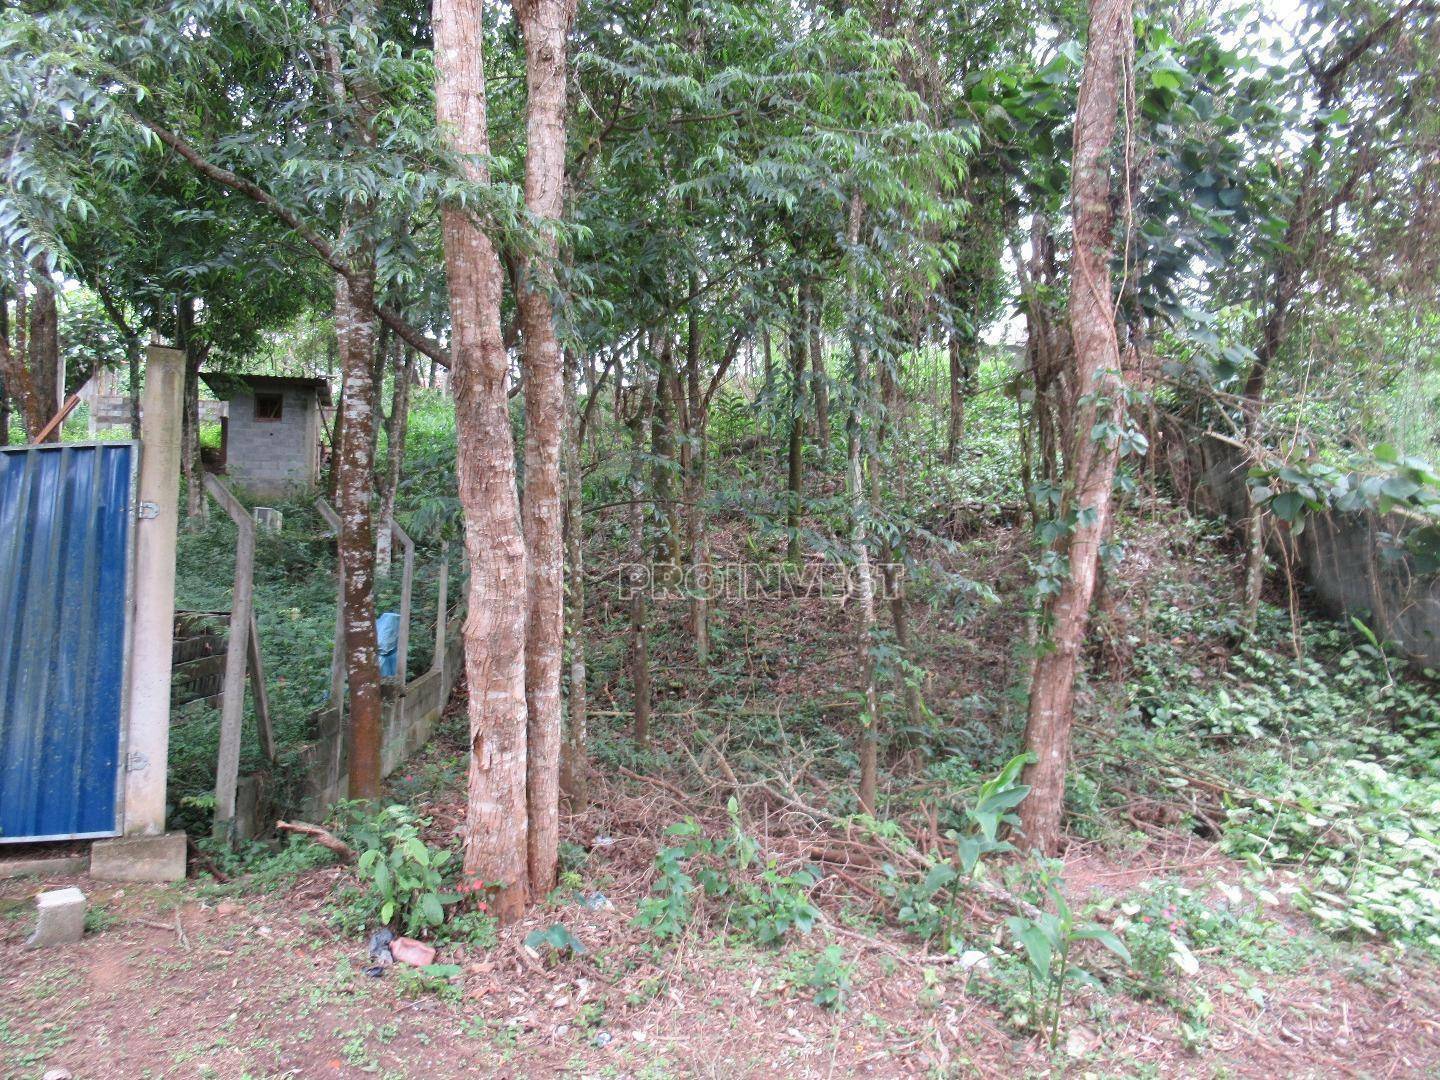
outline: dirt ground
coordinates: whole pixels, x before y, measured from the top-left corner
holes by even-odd
[[[1281,976],[1206,965],[1200,974],[1216,1004],[1205,1046],[1187,1050],[1175,1009],[1116,993],[1082,990],[1071,997],[1058,1048],[1013,1027],[984,967],[967,971],[956,958],[929,955],[913,939],[858,923],[824,879],[816,891],[825,922],[792,948],[776,952],[689,936],[661,947],[630,924],[656,847],[667,791],[636,781],[609,791],[603,806],[567,823],[571,840],[603,836],[613,842],[593,848],[586,881],[603,882],[605,903],[558,900],[502,934],[495,948],[444,949],[438,960],[463,967],[450,993],[412,995],[392,968],[382,979],[366,977],[364,940],[341,937],[327,924],[326,903],[351,872],[341,866],[308,871],[279,891],[220,899],[203,883],[116,887],[80,876],[0,881],[0,1056],[6,1077],[167,1077],[741,1077],[1075,1076],[1420,1077],[1440,1072],[1440,1005],[1435,966],[1402,959],[1386,949],[1314,947],[1314,958]],[[1119,864],[1098,850],[1077,846],[1066,867],[1073,898],[1121,895],[1138,881],[1171,871],[1199,889],[1239,872],[1212,848],[1178,839],[1131,853]],[[53,949],[27,950],[30,894],[67,884],[82,887],[96,913],[83,942]],[[834,941],[855,965],[852,992],[842,1012],[818,1007],[799,975],[805,956]],[[554,963],[523,948],[526,933],[560,921],[585,945],[584,955]],[[778,819],[760,828],[776,851],[786,847]],[[1304,943],[1310,928],[1297,916],[1277,925]]]

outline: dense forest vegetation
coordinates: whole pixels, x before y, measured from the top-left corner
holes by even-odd
[[[185,352],[183,603],[200,611],[227,605],[233,525],[206,508],[200,476],[214,464],[200,371],[331,377],[337,399],[322,492],[296,492],[279,535],[261,538],[256,602],[282,748],[270,768],[280,810],[293,814],[302,753],[327,694],[341,570],[349,794],[316,847],[201,842],[218,893],[324,881],[333,925],[353,937],[379,924],[480,956],[514,933],[523,975],[624,985],[594,1011],[574,994],[568,1039],[593,1056],[604,1015],[646,1015],[636,971],[684,968],[687,942],[784,949],[777,982],[841,1013],[859,998],[883,1054],[828,1050],[832,1072],[1020,1075],[1061,1055],[1163,1072],[1239,1068],[1424,1072],[1440,1062],[1433,992],[1404,1048],[1375,1026],[1342,1043],[1276,1036],[1259,1015],[1340,942],[1408,988],[1431,981],[1440,940],[1440,733],[1434,580],[1440,557],[1440,73],[1440,9],[1424,0],[1150,4],[1135,0],[858,3],[407,0],[23,0],[0,13],[0,446],[37,435],[67,397],[101,371],[138,393],[151,340]],[[463,554],[465,681],[440,736],[403,772],[382,778],[383,684],[375,616],[396,605],[388,522],[394,518],[420,546],[417,607],[434,626],[439,553]],[[217,720],[199,706],[174,719],[171,818],[206,834]],[[1331,575],[1369,581],[1371,603],[1329,603],[1301,547],[1340,520],[1366,522],[1366,552]],[[464,1013],[458,982],[490,976],[432,963],[406,987]],[[921,981],[922,1018],[873,996],[888,977]],[[822,1074],[818,1061],[766,1065],[725,1044],[741,1074]],[[414,1076],[498,1067],[492,1059],[442,1056]],[[1404,611],[1379,604],[1381,575],[1405,575]],[[1002,1052],[963,1034],[973,1007],[981,1030],[1014,1034]],[[571,1069],[552,1041],[521,1073]],[[670,1068],[701,1073],[704,1051],[671,1049]],[[342,522],[333,543],[312,504],[329,497]],[[411,669],[430,664],[432,631],[414,631]],[[1149,1045],[1092,1034],[1164,1029]],[[83,411],[51,437],[82,439]]]

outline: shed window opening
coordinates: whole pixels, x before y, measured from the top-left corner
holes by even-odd
[[[280,421],[283,416],[283,395],[278,393],[257,393],[254,398],[255,406],[255,421]]]

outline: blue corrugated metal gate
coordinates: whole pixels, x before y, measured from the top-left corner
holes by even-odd
[[[133,443],[61,444],[0,450],[0,843],[24,840],[113,835],[120,833],[121,760],[135,472],[139,448]]]

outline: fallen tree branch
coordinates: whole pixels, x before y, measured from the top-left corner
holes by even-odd
[[[309,837],[315,842],[338,855],[346,861],[354,861],[357,857],[355,850],[327,830],[319,826],[303,822],[294,822],[276,821],[276,831],[291,832]]]
[[[641,774],[621,766],[616,768],[620,774],[637,781],[660,788],[670,793],[683,803],[687,803],[691,800],[691,796],[674,785],[660,778]]]

